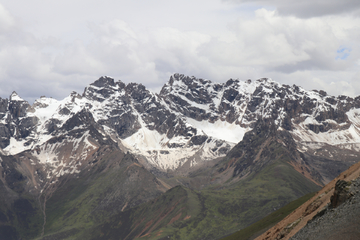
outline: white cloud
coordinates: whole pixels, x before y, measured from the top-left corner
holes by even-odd
[[[14,26],[14,20],[10,13],[0,4],[0,31],[3,32]]]
[[[191,8],[188,1],[174,1],[174,6],[163,0],[156,0],[153,5],[137,1],[127,6],[118,1],[107,0],[108,6],[92,0],[93,5],[81,10],[83,0],[71,6],[75,9],[65,8],[71,5],[68,1],[56,5],[61,11],[57,13],[49,8],[52,4],[46,3],[38,18],[33,13],[29,18],[33,21],[25,21],[19,13],[28,14],[21,9],[15,17],[0,4],[0,36],[0,97],[7,97],[14,89],[23,97],[31,101],[41,95],[63,98],[73,90],[81,92],[85,86],[103,75],[109,75],[126,82],[140,82],[152,89],[159,89],[173,72],[177,72],[222,82],[230,78],[251,79],[262,77],[270,77],[282,83],[300,85],[307,89],[322,89],[334,95],[345,94],[360,94],[360,67],[357,63],[360,58],[359,40],[360,36],[360,19],[352,14],[317,14],[320,16],[304,19],[298,14],[283,14],[279,9],[289,5],[284,1],[257,1],[259,7],[251,8],[247,5],[236,5],[214,0],[208,1],[200,1]],[[278,8],[258,8],[263,4],[270,5],[276,3]],[[29,9],[38,7],[41,1],[35,1]],[[299,7],[310,7],[310,4],[299,3]],[[69,18],[64,18],[64,12],[69,13]],[[47,19],[51,14],[55,17]]]
[[[269,11],[265,9],[256,10],[256,17],[253,19],[240,19],[235,23],[232,24],[232,29],[236,34],[236,39],[230,44],[223,42],[215,42],[203,51],[211,53],[213,61],[222,60],[236,62],[257,67],[268,70],[277,69],[278,71],[291,72],[299,70],[316,69],[332,69],[337,70],[346,68],[350,64],[350,61],[336,61],[337,51],[341,46],[345,46],[352,43],[348,37],[343,35],[349,34],[342,30],[335,24],[330,24],[327,18],[302,20],[294,17],[285,17],[277,15],[275,11]],[[358,55],[358,52],[352,52],[351,55]],[[360,24],[359,18],[356,23]],[[342,38],[336,37],[341,34]]]

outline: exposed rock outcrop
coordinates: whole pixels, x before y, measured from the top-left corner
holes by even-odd
[[[347,200],[354,195],[354,193],[350,191],[350,188],[351,182],[343,181],[345,180],[338,180],[335,185],[335,189],[333,194],[330,199],[331,204],[329,205],[333,208],[335,208],[342,204]]]

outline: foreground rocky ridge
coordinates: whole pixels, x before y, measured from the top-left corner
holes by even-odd
[[[341,238],[348,239],[358,239],[359,233],[359,225],[360,221],[359,217],[360,204],[359,199],[360,183],[360,162],[352,166],[329,183],[312,198],[305,203],[280,222],[256,239],[259,240],[264,239],[268,240],[273,239],[337,239]]]
[[[358,178],[348,182],[339,179],[336,184],[334,193],[329,206],[323,209],[303,228],[290,239],[294,240],[307,239],[311,238],[328,240],[343,239],[355,240],[359,238],[360,234],[360,228],[359,230],[360,220],[360,178]],[[337,186],[342,184],[346,186]]]

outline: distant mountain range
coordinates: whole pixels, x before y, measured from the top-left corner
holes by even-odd
[[[251,224],[277,209],[307,193],[318,190],[360,159],[360,97],[330,96],[323,91],[307,91],[298,86],[282,85],[270,79],[240,81],[231,79],[224,83],[214,83],[209,80],[174,73],[158,94],[150,92],[143,85],[134,83],[126,84],[109,77],[102,77],[86,87],[82,95],[74,92],[63,100],[41,97],[31,105],[13,92],[8,99],[0,99],[0,237],[7,239],[214,239],[227,235]]]

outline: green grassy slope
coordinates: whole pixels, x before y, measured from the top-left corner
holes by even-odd
[[[258,173],[227,188],[220,189],[209,187],[200,191],[177,186],[154,200],[113,216],[104,223],[94,226],[88,234],[84,233],[79,239],[182,239],[216,239],[241,229],[259,220],[275,210],[309,192],[318,190],[318,186],[304,177],[285,162],[278,160]]]
[[[283,206],[287,203],[294,200],[310,191],[315,191],[319,189],[315,184],[306,179],[289,165],[285,163],[276,163],[264,169],[264,171],[254,175],[251,179],[242,181],[231,187],[224,189],[211,189],[201,190],[200,197],[203,207],[201,218],[193,225],[191,220],[187,225],[178,225],[173,226],[173,230],[172,239],[215,239],[245,227],[259,220],[273,211]]]
[[[57,190],[47,202],[46,214],[47,218],[44,237],[38,239],[67,239],[77,239],[81,234],[96,225],[108,221],[109,217],[128,208],[135,206],[156,197],[162,193],[161,185],[154,176],[138,164],[135,158],[131,154],[125,155],[118,151],[112,151],[108,154],[104,155],[99,163],[89,171],[85,171],[80,174],[79,178],[72,178],[66,181]]]
[[[293,201],[283,207],[279,209],[253,224],[241,230],[226,237],[222,238],[222,240],[245,240],[252,239],[261,234],[274,225],[279,222],[296,209],[312,197],[313,197],[315,193],[309,193],[300,198]]]
[[[84,232],[81,238],[84,239],[97,239],[101,240],[116,239],[136,239],[140,237],[142,239],[157,238],[167,233],[162,230],[177,220],[183,220],[186,222],[189,217],[199,215],[201,208],[199,208],[200,202],[196,194],[192,191],[180,186],[178,186],[171,189],[161,196],[151,201],[129,210],[120,213],[108,219],[108,221],[93,228],[88,232]]]

